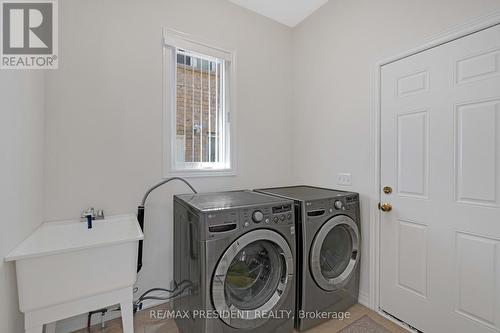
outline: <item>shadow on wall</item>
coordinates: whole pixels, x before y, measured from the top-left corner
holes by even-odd
[[[32,72],[13,70],[2,70],[0,76],[0,99],[1,103],[0,122],[0,142],[5,143],[2,147],[2,158],[0,165],[0,201],[4,207],[0,224],[0,291],[0,332],[18,333],[23,331],[23,317],[19,310],[18,304],[17,289],[14,263],[3,263],[4,256],[33,231],[43,220],[43,164],[45,80],[45,74],[41,72]]]

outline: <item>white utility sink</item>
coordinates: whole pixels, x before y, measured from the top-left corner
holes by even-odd
[[[25,313],[25,332],[30,333],[42,333],[43,324],[48,324],[46,331],[53,331],[55,327],[54,322],[68,317],[120,303],[122,315],[124,333],[133,333],[132,305],[133,297],[133,286],[136,280],[138,242],[144,238],[135,214],[106,217],[106,219],[93,221],[93,229],[87,229],[87,223],[79,220],[55,222],[45,222],[5,258],[6,261],[16,261],[16,268],[20,310]]]

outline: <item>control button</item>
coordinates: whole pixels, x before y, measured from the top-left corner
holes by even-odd
[[[287,219],[290,220],[291,220],[292,216],[292,214],[290,213],[287,214]]]
[[[248,227],[250,224],[247,220],[244,224],[245,227]]]
[[[285,221],[286,217],[285,215],[281,215],[280,218],[281,221]]]
[[[275,223],[278,223],[279,221],[278,217],[276,215],[273,219],[274,224]]]
[[[338,200],[334,202],[334,207],[338,210],[342,209],[343,208],[343,204],[342,201]]]
[[[264,217],[263,213],[261,211],[257,210],[258,211],[254,211],[252,215],[252,218],[255,223],[259,223],[263,221]]]
[[[265,223],[269,223],[270,222],[269,218],[266,218]]]

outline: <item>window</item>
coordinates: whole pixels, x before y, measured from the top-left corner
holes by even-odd
[[[179,175],[219,175],[234,174],[235,170],[232,140],[234,127],[234,117],[231,108],[233,99],[231,86],[234,82],[234,57],[232,53],[210,46],[181,33],[165,30],[165,118],[166,122],[165,131],[165,153],[166,176]]]

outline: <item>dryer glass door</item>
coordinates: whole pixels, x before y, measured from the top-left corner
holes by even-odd
[[[333,217],[323,225],[316,235],[311,250],[310,261],[311,271],[316,283],[323,289],[329,291],[335,290],[345,285],[349,280],[356,267],[359,260],[359,236],[358,227],[352,219],[342,215]]]
[[[237,328],[251,328],[259,326],[265,322],[264,314],[277,308],[289,293],[293,271],[293,259],[291,251],[285,239],[274,231],[260,229],[248,233],[239,238],[228,248],[219,262],[212,283],[212,296],[216,310],[221,314],[221,319],[231,326]]]

